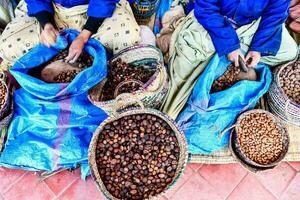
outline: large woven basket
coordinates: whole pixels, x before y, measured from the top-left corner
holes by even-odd
[[[156,71],[149,81],[144,85],[142,90],[135,91],[126,96],[129,98],[124,98],[117,100],[115,99],[107,101],[100,101],[100,95],[105,81],[103,81],[89,91],[89,100],[95,105],[103,110],[109,115],[114,113],[116,104],[126,104],[133,99],[135,100],[141,101],[145,107],[154,108],[158,108],[162,102],[163,99],[167,93],[169,85],[167,71],[163,63],[163,58],[160,50],[150,45],[141,45],[137,46],[131,47],[122,51],[110,60],[110,62],[113,62],[120,58],[125,62],[135,65],[145,65],[150,63],[153,68],[153,65],[156,69]]]
[[[274,116],[274,115],[267,111],[259,109],[256,109],[245,112],[238,117],[237,122],[235,126],[235,129],[232,134],[232,147],[235,153],[242,161],[252,167],[261,168],[272,168],[278,165],[284,158],[288,151],[289,143],[289,136],[286,128],[282,125],[281,121]],[[273,122],[279,127],[281,135],[282,135],[284,141],[284,145],[283,150],[280,155],[276,161],[272,163],[267,165],[263,165],[255,162],[248,158],[241,149],[240,144],[238,139],[239,131],[238,133],[239,123],[240,125],[242,119],[247,115],[251,114],[254,113],[264,113],[271,117]]]
[[[187,145],[184,134],[178,127],[175,122],[171,118],[157,110],[152,109],[136,108],[133,108],[122,111],[117,117],[110,117],[100,124],[100,125],[94,134],[89,147],[89,155],[88,153],[89,167],[90,165],[92,175],[100,191],[102,191],[105,196],[109,199],[118,200],[118,199],[111,195],[107,189],[102,181],[97,167],[96,160],[96,149],[98,141],[98,138],[106,124],[110,123],[120,118],[127,116],[138,114],[149,114],[154,115],[164,120],[171,127],[175,134],[178,140],[180,151],[179,160],[175,175],[173,181],[167,186],[166,190],[173,186],[184,171],[187,163],[188,158],[188,154]],[[163,192],[155,197],[151,197],[151,199],[155,199],[163,193]]]
[[[6,89],[6,94],[5,101],[2,107],[1,109],[0,107],[0,120],[5,117],[5,116],[8,112],[10,110],[11,98],[9,90],[7,83],[8,79],[7,81],[7,76],[2,72],[0,72],[0,83],[3,84]]]
[[[287,124],[295,126],[300,127],[300,105],[290,100],[285,94],[283,90],[280,85],[280,75],[284,69],[290,66],[294,62],[290,62],[277,68],[274,73],[273,80],[270,87],[268,92],[267,95],[268,102],[271,112],[277,116]]]

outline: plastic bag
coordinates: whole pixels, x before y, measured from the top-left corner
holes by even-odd
[[[15,114],[8,131],[8,135],[4,150],[0,158],[0,165],[13,168],[20,168],[34,171],[39,170],[53,171],[63,168],[73,168],[81,164],[85,165],[87,161],[88,146],[93,133],[98,126],[107,116],[102,110],[91,104],[87,97],[87,91],[102,80],[106,75],[107,71],[106,66],[106,56],[104,47],[97,41],[93,39],[89,40],[85,47],[85,51],[94,57],[93,65],[79,73],[71,83],[47,83],[27,74],[29,69],[37,67],[46,62],[56,55],[60,50],[65,48],[76,38],[79,32],[71,30],[66,30],[58,37],[56,45],[52,48],[39,44],[17,62],[11,69],[11,73],[23,88],[16,90],[14,95],[15,109]]]
[[[185,133],[188,143],[189,153],[194,154],[209,154],[215,151],[219,150],[227,145],[229,141],[229,133],[226,129],[233,125],[238,115],[244,111],[253,108],[261,96],[266,93],[270,85],[272,78],[271,71],[266,65],[260,64],[257,66],[256,71],[258,75],[258,81],[254,81],[242,80],[235,84],[229,89],[210,94],[211,87],[215,79],[221,76],[227,69],[230,64],[228,60],[224,57],[219,58],[216,54],[200,76],[186,105],[178,117],[177,121]]]

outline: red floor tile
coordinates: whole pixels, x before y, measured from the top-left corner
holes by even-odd
[[[295,176],[296,175],[296,171],[291,166],[286,163],[282,163],[274,169],[272,170],[263,172],[256,175],[257,178],[264,186],[267,189],[273,194],[277,197],[279,198],[284,190],[286,189]]]
[[[170,199],[175,192],[180,189],[185,182],[189,180],[190,177],[194,174],[195,174],[194,170],[190,167],[189,166],[188,164],[185,171],[185,172],[177,181],[173,187],[166,192],[165,195],[166,197]]]
[[[72,173],[66,170],[62,172],[61,172],[46,179],[45,182],[53,192],[57,195],[58,195],[69,186],[77,179],[78,179],[80,175],[80,171],[78,170],[77,170]]]
[[[226,165],[205,165],[199,170],[199,174],[205,179],[214,187],[216,191],[221,197],[226,198],[233,190],[245,176],[247,173],[245,169],[243,168],[238,164],[228,164]]]
[[[196,173],[203,165],[204,164],[191,163],[187,165],[194,170]]]
[[[197,173],[190,177],[190,179],[169,199],[176,200],[220,200],[222,199],[216,192],[215,188],[214,188],[203,178],[198,174]]]
[[[84,181],[80,179],[76,180],[67,190],[63,192],[64,193],[57,198],[60,200],[95,200],[93,199],[101,200],[105,200],[105,198],[100,191],[99,191],[91,177],[88,177],[86,181]]]
[[[28,173],[27,173],[15,184],[9,190],[3,194],[5,200],[49,200],[54,198],[55,196],[51,190],[50,192],[50,190],[44,182],[39,182],[37,177],[34,173],[30,172]]]
[[[27,172],[23,170],[17,170],[1,167],[0,168],[0,178],[1,182],[0,187],[0,192],[3,193],[8,189],[11,184],[12,184],[19,178]]]
[[[300,162],[289,162],[289,163],[295,170],[300,171]]]
[[[240,182],[240,183],[229,196],[227,199],[230,200],[243,200],[247,199],[252,200],[276,200],[276,196],[275,198],[267,189],[266,190],[263,186],[255,177],[249,174]]]
[[[280,200],[299,200],[300,198],[300,174],[297,174],[281,197]]]

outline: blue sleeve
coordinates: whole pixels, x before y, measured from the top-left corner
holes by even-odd
[[[262,56],[266,56],[271,55],[275,56],[277,53],[280,47],[282,36],[282,28],[285,21],[288,15],[288,8],[291,0],[270,0],[267,7],[262,14],[260,23],[258,29],[253,38],[251,45],[250,50],[260,52]]]
[[[25,0],[25,1],[27,4],[28,14],[29,16],[33,16],[38,13],[41,12],[46,11],[52,14],[54,14],[52,3],[52,1],[50,0]]]
[[[99,18],[106,18],[111,17],[116,7],[116,4],[120,1],[118,0],[90,0],[88,10],[88,16]]]
[[[218,0],[196,0],[195,7],[195,16],[200,24],[207,30],[211,38],[215,48],[219,56],[227,55],[229,53],[235,50],[240,48],[239,40],[237,34],[235,30],[230,23],[225,17],[221,15],[220,10],[220,5],[218,4]]]

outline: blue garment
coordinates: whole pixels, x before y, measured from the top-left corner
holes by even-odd
[[[28,14],[29,16],[33,16],[38,13],[43,11],[47,11],[51,13],[54,13],[52,2],[59,4],[64,7],[68,8],[80,5],[89,4],[88,9],[87,15],[92,17],[103,18],[111,17],[115,8],[117,2],[118,4],[119,0],[66,0],[34,0],[25,0],[26,4],[27,2]]]
[[[249,50],[261,52],[262,56],[275,55],[278,51],[281,43],[282,31],[282,26],[288,15],[288,8],[291,0],[196,0],[195,7],[195,16],[199,22],[208,32],[211,37],[216,50],[219,56],[225,55],[239,48],[240,48],[239,40],[236,32],[229,21],[229,18],[235,21],[239,27],[248,24],[261,17],[261,21],[258,29],[253,39]]]

